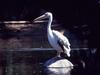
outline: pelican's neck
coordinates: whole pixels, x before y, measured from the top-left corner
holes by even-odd
[[[48,34],[49,33],[52,32],[51,27],[52,22],[53,18],[51,14],[49,17],[49,19],[47,29]]]

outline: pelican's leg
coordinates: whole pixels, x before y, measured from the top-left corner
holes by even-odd
[[[61,57],[60,53],[61,55],[61,53],[57,51],[57,57]]]

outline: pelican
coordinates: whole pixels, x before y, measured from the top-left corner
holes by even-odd
[[[70,53],[71,49],[70,48],[70,44],[68,38],[64,36],[64,35],[59,32],[55,30],[51,29],[51,25],[53,20],[53,14],[51,12],[47,12],[41,16],[36,18],[35,20],[34,18],[34,22],[39,21],[43,19],[49,18],[48,19],[47,32],[47,34],[48,40],[50,44],[57,52],[57,57],[61,57],[61,53],[65,53],[68,57],[70,57]]]

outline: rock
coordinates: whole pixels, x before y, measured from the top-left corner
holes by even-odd
[[[70,75],[70,72],[73,68],[73,64],[68,60],[64,58],[55,57],[47,61],[44,65],[46,67],[45,70],[46,71],[48,75]]]

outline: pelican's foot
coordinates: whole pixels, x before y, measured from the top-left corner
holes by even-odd
[[[57,56],[55,57],[61,58],[61,55],[60,54],[62,53],[58,52],[57,51]]]

